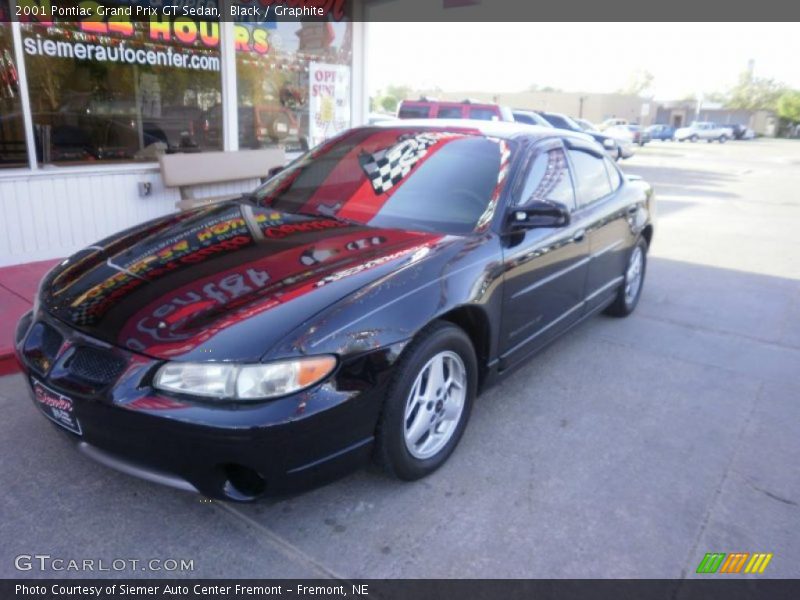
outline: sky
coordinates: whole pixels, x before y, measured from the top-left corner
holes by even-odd
[[[371,94],[392,84],[407,84],[416,89],[440,88],[446,91],[481,91],[501,93],[525,90],[533,84],[558,88],[566,91],[613,92],[625,87],[636,70],[647,70],[654,76],[651,94],[659,101],[729,90],[752,58],[756,77],[772,77],[800,89],[800,32],[796,24],[786,23],[375,23],[367,24],[367,82]]]

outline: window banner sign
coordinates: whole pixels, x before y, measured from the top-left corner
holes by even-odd
[[[315,62],[310,62],[309,67],[309,145],[312,147],[348,128],[351,121],[351,93],[350,70],[348,66]]]

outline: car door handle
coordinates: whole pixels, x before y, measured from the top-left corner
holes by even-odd
[[[586,233],[584,229],[580,229],[574,233],[572,238],[572,242],[577,243],[579,243],[583,241],[585,237],[585,233]]]

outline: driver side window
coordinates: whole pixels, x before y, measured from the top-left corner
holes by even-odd
[[[547,201],[560,203],[573,210],[575,206],[574,192],[565,154],[561,148],[555,148],[539,152],[531,162],[519,200],[519,205],[523,206],[533,202]]]

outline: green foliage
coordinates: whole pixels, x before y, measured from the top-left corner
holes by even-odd
[[[390,97],[394,97],[396,100],[396,102],[406,99],[414,99],[413,92],[410,86],[406,85],[388,85],[384,96]]]
[[[759,110],[763,109],[770,110],[776,110],[778,98],[786,91],[786,87],[781,83],[771,78],[762,78],[754,77],[750,71],[742,73],[738,83],[731,91],[727,107],[734,109]]]
[[[387,112],[392,113],[396,112],[398,104],[398,99],[393,96],[384,96],[380,101],[380,106],[383,110]]]
[[[728,94],[723,92],[717,91],[704,94],[703,100],[706,102],[712,102],[724,104],[728,102],[729,98]]]
[[[800,122],[800,90],[785,90],[780,96],[777,101],[777,112],[780,117],[796,123]]]

